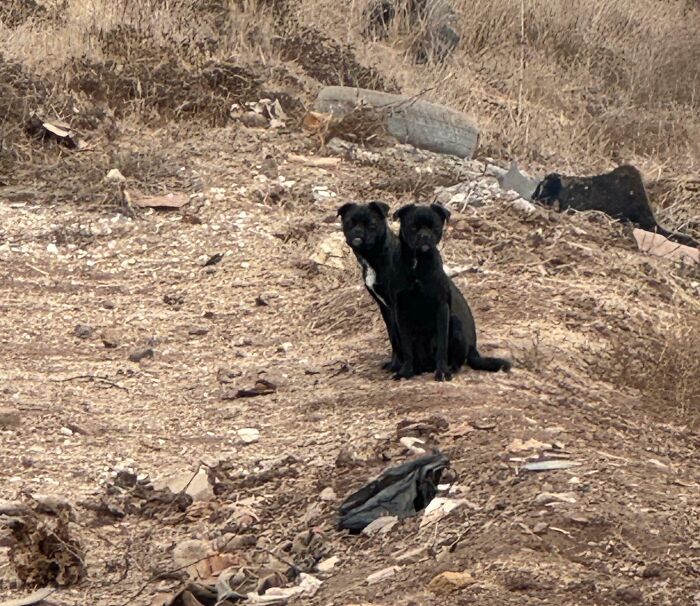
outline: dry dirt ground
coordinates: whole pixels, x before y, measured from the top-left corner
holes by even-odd
[[[295,547],[284,556],[323,581],[318,594],[291,602],[340,606],[363,602],[381,605],[631,604],[700,605],[700,437],[690,420],[671,408],[650,407],[643,393],[606,380],[626,360],[609,358],[635,340],[637,328],[685,314],[689,325],[697,319],[697,274],[638,253],[627,230],[593,215],[564,216],[542,210],[527,216],[495,200],[455,214],[443,248],[446,263],[466,269],[456,279],[474,308],[482,352],[514,357],[514,371],[495,375],[464,370],[449,383],[436,383],[428,376],[397,384],[379,367],[388,349],[380,319],[348,251],[344,251],[344,270],[311,262],[318,244],[339,231],[334,209],[351,197],[381,197],[396,207],[411,197],[380,190],[386,171],[345,161],[329,170],[286,161],[289,153],[310,153],[306,136],[232,126],[182,137],[170,151],[193,175],[201,194],[180,211],[138,210],[132,219],[110,207],[40,204],[15,192],[0,204],[1,404],[20,411],[20,423],[0,430],[0,498],[30,503],[29,493],[63,496],[72,506],[71,536],[82,543],[87,576],[77,584],[59,590],[48,600],[59,605],[141,605],[184,584],[171,550],[189,538],[217,542],[228,533],[241,538],[225,547],[243,562],[275,550],[311,529],[315,537],[307,553]],[[452,495],[467,502],[436,524],[420,527],[420,518],[406,519],[382,535],[350,537],[333,529],[337,507],[343,497],[386,468],[412,457],[399,442],[399,424],[426,421],[414,431],[449,457],[454,471]],[[151,512],[127,507],[112,516],[102,506],[116,471],[128,469],[158,481],[175,473],[189,477],[204,462],[217,480],[216,496],[182,510],[171,503]],[[516,438],[581,464],[571,469],[539,473],[523,472]],[[5,534],[0,549],[0,597],[23,595],[8,556],[13,543]],[[270,185],[256,174],[265,155],[275,158],[280,176],[295,183],[280,195],[264,196]],[[471,582],[455,592],[432,592],[427,584],[442,571],[469,571]],[[277,390],[257,397],[224,399],[237,389],[253,387],[256,376],[268,377]],[[338,556],[331,573],[314,572],[314,561]],[[260,440],[246,445],[237,433],[242,428],[258,428]],[[394,575],[368,586],[367,576],[394,565]],[[150,346],[154,357],[133,363],[130,353]],[[218,252],[222,262],[206,268],[203,263]],[[336,195],[313,196],[319,185]]]

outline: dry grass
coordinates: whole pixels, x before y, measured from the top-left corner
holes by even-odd
[[[638,389],[644,398],[641,408],[655,415],[674,418],[678,414],[695,427],[700,423],[700,342],[697,337],[700,332],[700,321],[697,315],[689,317],[685,310],[670,321],[662,322],[647,322],[630,328],[615,341],[609,355],[599,360],[597,371],[614,385]]]

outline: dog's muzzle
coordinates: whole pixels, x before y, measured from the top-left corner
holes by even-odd
[[[361,246],[363,242],[362,238],[358,237],[352,239],[351,243],[353,247],[357,248]]]

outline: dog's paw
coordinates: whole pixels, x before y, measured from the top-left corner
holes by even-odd
[[[411,366],[403,365],[399,369],[394,376],[394,380],[408,379],[412,378],[415,374],[414,370]]]
[[[453,378],[451,373],[447,371],[437,370],[434,376],[436,381],[442,382],[445,381],[449,381]]]
[[[399,371],[401,367],[401,363],[394,358],[383,361],[381,368],[386,371],[394,372],[394,373]]]

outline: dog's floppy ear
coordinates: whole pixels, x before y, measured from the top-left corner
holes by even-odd
[[[369,208],[379,213],[382,217],[386,218],[390,209],[389,205],[383,202],[379,201],[373,201],[369,203]]]
[[[414,209],[416,204],[409,204],[400,208],[394,212],[393,217],[394,220],[400,220],[404,217],[406,213]]]
[[[442,218],[443,224],[448,222],[451,215],[450,211],[441,205],[434,203],[430,205],[431,209]]]
[[[550,173],[539,183],[533,195],[533,200],[538,201],[551,202],[558,198],[562,188],[562,179],[560,174],[556,173]]]
[[[357,206],[356,204],[351,202],[352,203],[347,203],[338,208],[337,213],[338,216],[343,217],[345,213],[354,208]]]

